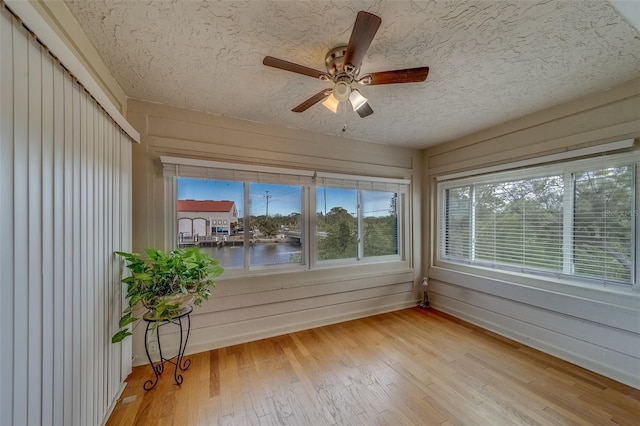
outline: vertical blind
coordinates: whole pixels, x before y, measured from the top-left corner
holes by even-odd
[[[116,330],[122,300],[119,263],[114,257],[113,250],[130,250],[131,220],[131,141],[86,91],[27,29],[0,2],[0,186],[2,242],[0,246],[0,367],[0,424],[102,424],[131,366],[130,347],[110,344],[111,334]]]

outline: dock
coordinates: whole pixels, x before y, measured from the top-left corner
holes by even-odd
[[[226,246],[244,246],[244,238],[241,236],[222,237],[213,235],[215,236],[199,236],[188,238],[182,238],[178,240],[178,248],[195,247],[218,247],[218,248]],[[252,245],[256,242],[252,238],[249,243]]]

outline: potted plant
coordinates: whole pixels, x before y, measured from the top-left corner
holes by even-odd
[[[128,325],[140,319],[133,316],[133,310],[138,303],[142,303],[150,311],[150,315],[157,321],[170,319],[180,314],[184,306],[192,304],[199,305],[211,295],[210,289],[215,287],[214,279],[222,274],[223,270],[218,260],[210,258],[208,254],[195,247],[183,249],[178,249],[168,252],[152,249],[146,249],[147,258],[142,258],[138,253],[115,252],[127,261],[127,267],[132,274],[121,281],[127,285],[128,306],[124,311],[119,323],[120,330],[111,338],[113,343],[120,342],[126,337],[132,334],[129,330]]]

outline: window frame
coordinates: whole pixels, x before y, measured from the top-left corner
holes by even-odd
[[[257,271],[283,270],[300,271],[308,269],[308,263],[306,249],[302,247],[303,254],[301,263],[290,263],[268,264],[251,265],[251,256],[249,250],[243,250],[245,262],[243,268],[229,268],[225,271],[236,270],[241,270],[245,273],[249,273]],[[309,188],[308,185],[295,185],[300,186],[301,192],[300,206],[301,224],[301,229],[305,229],[305,234],[303,234],[302,239],[305,240],[306,230],[306,224],[307,220],[306,216],[308,209]],[[245,203],[244,214],[243,219],[243,223],[250,224],[251,212],[250,195],[252,182],[243,180]],[[246,232],[245,226],[244,241],[244,247],[249,247],[250,232]],[[285,185],[295,186],[290,184]]]
[[[249,186],[253,181],[242,177],[249,173],[282,175],[301,179],[304,183],[291,183],[285,178],[283,182],[270,182],[291,185],[298,185],[302,186],[301,215],[303,235],[303,264],[250,265],[249,250],[244,250],[244,266],[240,268],[229,268],[225,270],[224,278],[307,271],[386,263],[394,270],[411,270],[409,238],[406,234],[410,228],[409,222],[411,180],[404,178],[389,178],[377,176],[365,176],[318,172],[311,170],[289,169],[277,167],[259,166],[187,158],[162,156],[160,159],[164,169],[165,189],[165,242],[167,249],[177,248],[176,225],[177,177],[191,177],[216,180],[234,180],[243,182],[244,197],[243,221],[246,222],[249,211]],[[398,251],[398,255],[373,256],[322,261],[318,262],[316,230],[316,189],[324,179],[344,180],[367,190],[390,192],[387,187],[395,188],[398,198]],[[358,221],[360,222],[361,199],[361,191],[358,191]],[[216,177],[213,169],[221,169],[225,177]],[[239,178],[228,178],[236,172]]]
[[[314,238],[313,263],[317,268],[339,266],[345,266],[361,264],[387,262],[401,262],[406,260],[406,248],[404,244],[405,239],[404,234],[404,225],[405,221],[404,216],[406,197],[406,192],[367,188],[363,189],[355,189],[357,198],[356,203],[357,250],[356,257],[332,259],[319,259],[318,242],[316,232],[312,232]],[[364,230],[363,191],[394,192],[399,200],[396,207],[397,227],[397,254],[374,256],[364,256]],[[317,195],[316,188],[339,188],[335,186],[319,185],[314,185],[314,189],[313,193]],[[314,220],[314,225],[312,229],[316,231],[316,226],[317,210],[313,214]],[[317,197],[311,197],[314,198],[314,209],[318,206],[315,204]]]
[[[503,170],[480,170],[477,175],[471,171],[463,176],[451,179],[439,178],[435,184],[436,199],[434,228],[435,234],[434,245],[435,251],[434,266],[454,270],[477,273],[483,276],[491,276],[502,275],[516,277],[524,277],[523,282],[533,282],[541,280],[556,283],[599,288],[616,286],[615,287],[640,290],[640,261],[638,257],[640,248],[638,240],[640,231],[640,151],[635,151],[579,159],[571,158],[549,164],[533,165],[511,169],[506,164]],[[527,179],[560,173],[566,189],[563,194],[563,267],[561,272],[551,272],[507,265],[503,266],[491,265],[484,262],[476,262],[471,259],[465,260],[452,259],[446,253],[445,223],[446,219],[446,190],[490,183],[508,182],[510,180]],[[567,240],[574,241],[573,228],[575,217],[573,213],[574,185],[566,186],[568,181],[572,183],[576,172],[633,165],[634,181],[634,190],[631,195],[631,208],[636,220],[631,220],[631,275],[629,283],[599,278],[568,274],[566,265],[567,257],[566,248]],[[469,252],[473,250],[473,237],[471,234]],[[473,216],[473,207],[469,213]]]

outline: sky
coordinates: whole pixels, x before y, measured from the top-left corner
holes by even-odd
[[[286,216],[294,212],[301,213],[301,186],[257,183],[252,183],[249,190],[251,211],[250,215],[265,215],[267,211],[267,201],[269,217],[276,214]],[[179,177],[178,182],[178,188],[177,199],[212,200],[227,200],[234,201],[241,217],[245,214],[243,186],[242,182]],[[357,191],[352,189],[345,189],[316,187],[316,212],[325,212],[325,194],[326,196],[326,213],[334,207],[342,207],[355,216],[357,209]],[[365,191],[364,198],[365,216],[384,216],[388,215],[392,193],[385,192]]]

